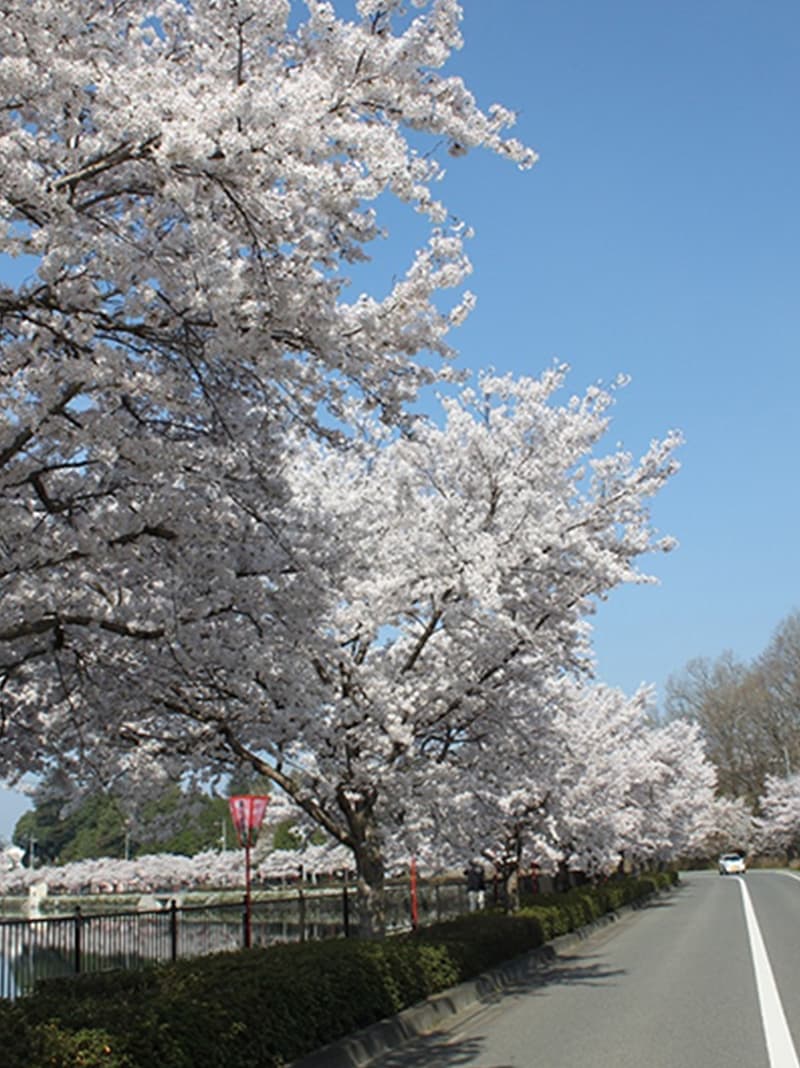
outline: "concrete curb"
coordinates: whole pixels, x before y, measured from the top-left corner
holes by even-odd
[[[649,898],[642,902],[625,906],[525,954],[429,998],[393,1016],[319,1049],[292,1063],[287,1068],[365,1068],[378,1056],[395,1050],[409,1040],[452,1025],[458,1017],[489,1003],[512,986],[531,979],[562,952],[567,951],[601,929],[619,921],[625,914],[644,908]],[[674,887],[660,893],[670,893]]]

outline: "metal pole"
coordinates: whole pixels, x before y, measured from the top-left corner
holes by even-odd
[[[345,871],[344,880],[342,904],[343,912],[343,931],[345,939],[350,937],[350,921],[349,900],[347,882],[347,875]]]
[[[250,852],[249,829],[248,835],[245,841],[245,918],[244,941],[245,948],[251,948],[252,940],[251,917],[250,863]]]
[[[74,918],[74,970],[76,974],[80,974],[82,963],[82,941],[81,936],[82,918],[80,906],[76,906]]]
[[[178,924],[177,903],[175,899],[172,899],[170,905],[170,931],[171,953],[171,961],[176,962],[178,955]]]
[[[302,882],[298,889],[298,916],[299,938],[300,942],[305,942],[306,938],[306,902]]]
[[[417,871],[416,858],[412,856],[410,867],[410,896],[411,922],[412,930],[417,930],[418,926],[418,910],[417,887]]]

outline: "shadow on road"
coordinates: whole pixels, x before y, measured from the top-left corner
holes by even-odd
[[[458,1040],[452,1040],[440,1034],[434,1034],[414,1042],[412,1047],[408,1047],[380,1059],[379,1064],[380,1068],[456,1068],[460,1065],[470,1064],[481,1054],[484,1044],[483,1036]],[[502,1066],[498,1065],[491,1068],[511,1068],[511,1066]]]
[[[637,910],[645,910],[671,908],[675,905],[675,899],[671,897],[660,897],[648,901],[644,904],[639,906]]]
[[[487,1039],[486,1035],[459,1036],[456,1029],[469,1019],[474,1021],[485,1010],[496,1011],[509,1002],[526,997],[540,997],[556,986],[575,985],[599,986],[613,981],[626,973],[624,969],[611,968],[597,955],[578,954],[556,958],[529,976],[508,984],[504,989],[484,996],[475,1010],[454,1023],[454,1030],[441,1030],[414,1040],[392,1053],[387,1054],[375,1061],[375,1068],[453,1068],[475,1064],[485,1048]],[[493,1064],[484,1068],[514,1068],[510,1065]]]
[[[560,957],[555,966],[549,968],[542,973],[540,982],[536,984],[539,988],[555,985],[578,985],[599,986],[626,974],[624,969],[614,969],[604,966],[601,962],[595,963],[589,963],[593,958],[586,955]]]
[[[487,1047],[488,1035],[474,1033],[475,1026],[491,1030],[493,1018],[506,1006],[525,998],[542,998],[557,987],[574,986],[600,987],[606,985],[615,985],[627,973],[624,968],[611,967],[596,939],[604,940],[604,931],[594,931],[591,936],[595,942],[591,952],[582,952],[581,943],[575,944],[558,954],[549,946],[549,959],[531,960],[530,967],[515,978],[506,977],[502,990],[485,991],[479,1005],[440,1030],[413,1040],[395,1051],[384,1055],[373,1062],[374,1068],[453,1068],[477,1064]],[[672,896],[656,897],[641,907],[659,909],[672,908],[676,899]],[[486,1064],[481,1060],[481,1068],[513,1068],[505,1064]],[[470,1035],[458,1032],[466,1025],[474,1032]],[[606,930],[612,933],[614,924]],[[483,1013],[490,1014],[483,1020]]]
[[[550,988],[569,986],[585,986],[596,987],[612,983],[625,974],[624,969],[609,968],[600,958],[578,954],[560,956],[552,963],[519,981],[507,984],[504,989],[482,999],[482,1007],[497,1007],[510,1000],[531,996],[540,997],[547,994]]]

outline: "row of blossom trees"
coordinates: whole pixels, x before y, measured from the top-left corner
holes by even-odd
[[[592,797],[587,783],[577,779],[578,768],[563,764],[561,777],[573,777],[573,793],[565,793],[560,815],[540,813],[536,830],[525,839],[525,850],[517,857],[512,839],[478,844],[486,858],[494,860],[501,873],[507,857],[518,870],[534,863],[543,871],[556,872],[564,866],[607,874],[617,867],[622,851],[635,862],[706,855],[729,849],[732,843],[761,854],[795,856],[800,850],[800,775],[790,780],[772,780],[760,804],[764,814],[754,818],[743,803],[712,799],[709,794],[709,769],[695,749],[697,779],[686,785],[701,792],[691,805],[688,790],[673,782],[665,805],[649,781],[638,785],[648,804],[633,806],[624,803],[625,788],[616,771],[610,776],[609,752],[604,753],[603,768],[589,776],[601,792],[614,792],[614,801],[604,807],[599,796]],[[171,854],[146,855],[132,860],[102,858],[31,869],[22,864],[22,850],[0,850],[0,894],[27,894],[32,886],[45,882],[51,893],[76,894],[177,892],[188,889],[240,889],[244,879],[244,861],[241,849],[204,852],[193,857]],[[293,881],[302,876],[329,877],[343,873],[356,874],[352,852],[341,845],[306,845],[300,850],[274,850],[262,855],[252,868],[256,881]],[[463,860],[450,849],[438,853],[428,845],[419,861],[423,871],[434,875],[448,870]],[[505,822],[506,830],[521,830],[522,824],[509,814]],[[407,858],[396,856],[396,872],[404,871]],[[664,740],[652,739],[654,752],[664,748]],[[626,704],[618,692],[605,697]],[[590,746],[594,723],[588,725],[587,742]]]
[[[593,874],[613,873],[623,857],[635,863],[654,863],[692,854],[705,855],[717,834],[742,843],[751,835],[735,806],[713,800],[714,772],[703,756],[696,729],[681,723],[658,727],[650,719],[648,694],[643,691],[630,700],[617,689],[565,685],[549,736],[550,753],[538,749],[536,774],[525,775],[521,764],[513,765],[519,781],[490,793],[486,771],[479,765],[480,785],[450,799],[440,833],[417,835],[417,863],[430,874],[460,869],[469,850],[492,860],[500,873],[510,874],[534,863],[544,872],[570,870]],[[243,880],[242,854],[229,851],[202,853],[193,858],[164,854],[123,861],[110,858],[32,869],[23,867],[18,856],[7,855],[7,873],[0,878],[2,892],[21,892],[34,883],[46,881],[52,890],[67,892],[114,890],[143,892],[161,887],[237,887]],[[306,845],[300,850],[275,850],[263,856],[255,868],[258,878],[296,876],[299,869],[321,873],[356,869],[352,851],[341,845]],[[384,857],[388,868],[403,872],[409,863],[408,839],[385,828]],[[274,806],[273,822],[288,811],[285,799]],[[313,825],[306,818],[297,829],[299,838]]]
[[[647,725],[642,702],[593,686],[590,617],[596,602],[622,583],[644,581],[640,558],[671,546],[650,527],[649,503],[676,469],[677,434],[655,441],[641,458],[601,448],[616,388],[569,395],[562,366],[533,379],[482,375],[472,388],[447,394],[440,419],[408,414],[423,385],[448,380],[446,333],[470,309],[464,227],[451,221],[433,186],[443,176],[439,145],[456,157],[482,146],[526,168],[535,154],[504,133],[514,116],[499,105],[482,111],[459,77],[441,71],[460,42],[457,0],[419,0],[407,16],[398,0],[358,0],[356,22],[337,18],[332,4],[307,0],[305,22],[290,1],[139,0],[87,9],[82,0],[36,0],[7,12],[0,28],[0,207],[2,251],[36,257],[32,277],[15,287],[0,284],[0,773],[10,777],[58,765],[76,779],[140,795],[154,779],[215,778],[246,766],[271,780],[306,818],[351,852],[374,929],[381,929],[384,874],[394,855],[461,854],[494,842],[584,867],[607,866],[620,848],[658,859],[686,847],[712,792],[695,732]],[[404,275],[381,297],[353,294],[346,273],[383,233],[377,210],[390,198],[415,211],[427,233]],[[460,289],[447,311],[440,293]]]
[[[116,893],[150,894],[158,892],[215,889],[241,890],[245,879],[245,864],[242,850],[205,851],[192,857],[169,853],[149,854],[130,860],[105,857],[31,869],[13,862],[3,863],[4,854],[0,853],[0,894],[24,894],[37,884],[46,883],[50,893],[70,895]],[[252,867],[255,881],[296,880],[301,874],[315,877],[353,871],[352,854],[341,846],[308,846],[300,853],[279,850],[266,854]]]

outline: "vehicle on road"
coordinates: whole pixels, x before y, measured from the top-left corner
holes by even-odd
[[[744,857],[737,853],[726,853],[721,855],[718,862],[720,875],[733,874],[744,874],[746,870],[746,866]]]

